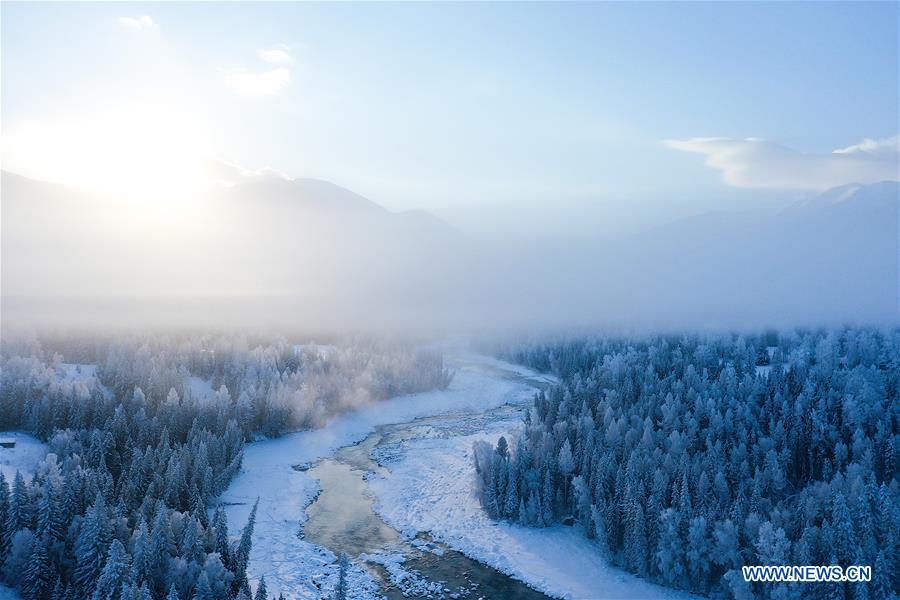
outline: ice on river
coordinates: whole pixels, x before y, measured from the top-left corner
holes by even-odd
[[[309,474],[293,469],[292,465],[308,463],[333,455],[337,449],[363,440],[379,425],[402,423],[423,417],[451,412],[480,412],[509,403],[528,402],[535,390],[523,382],[502,378],[495,369],[505,369],[521,377],[541,377],[525,368],[469,353],[458,353],[447,359],[448,366],[457,370],[449,389],[398,397],[372,404],[355,412],[336,417],[320,429],[298,432],[275,439],[252,443],[246,447],[242,469],[219,500],[225,505],[231,535],[237,535],[245,523],[254,501],[259,497],[259,506],[248,570],[253,585],[264,574],[269,593],[284,593],[287,598],[318,598],[334,586],[337,559],[330,551],[304,541],[297,535],[306,517],[305,510],[318,492],[318,483]],[[377,586],[365,570],[355,567],[350,576],[351,587],[360,599],[376,596]]]
[[[248,445],[242,470],[222,496],[233,536],[241,529],[257,496],[260,501],[249,566],[252,584],[264,575],[270,593],[284,593],[287,598],[328,598],[336,580],[336,558],[333,553],[298,537],[308,507],[319,491],[318,482],[306,472],[291,467],[334,455],[336,449],[362,441],[380,425],[403,423],[424,417],[454,413],[440,435],[429,435],[377,449],[374,455],[390,469],[390,474],[369,476],[369,484],[377,499],[376,509],[386,522],[410,538],[418,532],[430,532],[434,539],[549,594],[569,598],[690,598],[687,594],[656,586],[608,565],[589,540],[573,528],[559,526],[540,530],[490,521],[483,513],[474,494],[474,477],[470,455],[472,442],[477,439],[494,440],[518,427],[515,415],[480,422],[478,434],[465,426],[465,413],[479,414],[508,403],[528,403],[535,392],[522,378],[546,382],[546,378],[519,367],[473,354],[456,354],[446,362],[458,371],[449,389],[394,398],[333,419],[325,427]],[[378,586],[366,569],[355,565],[349,577],[353,598],[378,597]]]

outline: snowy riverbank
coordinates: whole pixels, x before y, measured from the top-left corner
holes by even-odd
[[[309,473],[291,467],[333,456],[338,449],[362,441],[379,426],[404,423],[437,415],[450,415],[416,437],[375,449],[373,456],[391,472],[368,476],[369,489],[374,493],[378,515],[409,539],[425,531],[439,542],[552,596],[568,598],[656,598],[685,599],[691,596],[654,585],[608,565],[590,541],[574,528],[560,526],[538,529],[493,522],[485,516],[475,495],[471,451],[472,442],[479,439],[493,441],[519,427],[519,414],[515,412],[484,419],[486,411],[508,404],[527,404],[536,390],[527,380],[545,382],[549,379],[522,367],[470,353],[455,353],[447,363],[458,371],[449,389],[394,398],[333,419],[323,428],[250,444],[246,449],[242,470],[223,495],[232,536],[243,527],[255,498],[260,500],[248,572],[253,582],[264,576],[270,593],[284,593],[287,598],[326,598],[336,579],[336,557],[329,550],[303,540],[299,534],[308,507],[319,493],[319,483]],[[349,575],[353,598],[378,597],[378,585],[368,570],[355,565]]]
[[[608,564],[591,541],[575,528],[560,525],[541,529],[496,522],[489,519],[481,508],[475,493],[475,479],[471,455],[472,442],[483,439],[495,443],[500,435],[508,434],[517,427],[515,422],[501,421],[479,434],[445,438],[417,439],[377,453],[377,460],[389,469],[390,474],[371,477],[368,484],[377,497],[376,511],[389,524],[408,537],[420,532],[429,532],[434,539],[481,562],[524,582],[548,595],[577,599],[638,599],[661,598],[685,600],[694,596],[649,583]]]
[[[535,390],[524,382],[501,377],[495,371],[501,369],[526,377],[544,378],[525,368],[461,351],[448,358],[448,365],[458,371],[449,389],[399,397],[372,404],[358,411],[335,418],[322,428],[290,434],[277,439],[256,442],[247,446],[241,471],[222,495],[232,535],[236,535],[245,523],[255,499],[260,499],[248,570],[253,583],[264,575],[270,593],[283,593],[290,598],[319,598],[322,590],[331,589],[335,575],[335,556],[326,549],[306,542],[297,535],[306,518],[305,510],[319,491],[318,483],[306,473],[295,470],[292,465],[308,463],[333,455],[338,448],[360,442],[380,425],[408,422],[418,418],[452,412],[478,413],[509,403],[529,402]],[[355,597],[364,598],[375,596],[375,583],[365,570],[355,567],[350,578]]]

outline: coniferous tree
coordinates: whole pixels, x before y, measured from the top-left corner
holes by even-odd
[[[231,554],[228,539],[228,532],[227,519],[224,511],[221,506],[218,506],[215,511],[212,525],[215,530],[216,535],[215,542],[215,549],[220,555],[221,559],[227,568],[231,565]]]
[[[757,591],[764,600],[816,596],[811,586],[765,586],[753,591],[741,578],[739,567],[759,560],[781,564],[829,564],[833,552],[836,564],[872,564],[882,549],[890,576],[900,571],[897,547],[897,480],[893,448],[900,436],[896,419],[889,419],[900,392],[900,330],[848,330],[827,332],[789,332],[759,336],[707,336],[604,338],[513,345],[500,350],[502,357],[556,374],[559,383],[537,393],[501,475],[492,463],[478,462],[484,508],[494,517],[491,481],[506,481],[509,496],[514,486],[520,523],[546,526],[572,514],[612,562],[664,584],[704,594],[748,597]],[[816,587],[833,594],[873,597],[874,586],[838,586]],[[766,369],[757,369],[752,357],[765,350]],[[504,495],[500,519],[512,511]],[[649,561],[640,560],[646,546]]]
[[[119,540],[113,540],[108,553],[105,564],[98,580],[91,600],[118,600],[123,584],[132,583],[131,558]]]
[[[247,577],[246,570],[248,565],[250,552],[252,545],[252,537],[259,500],[257,499],[251,511],[246,524],[242,532],[238,546],[234,554],[234,564],[235,570],[234,589],[238,591],[247,585]]]
[[[47,538],[36,537],[33,542],[29,558],[22,574],[22,594],[25,600],[43,600],[48,597],[52,590],[54,576],[47,551]]]
[[[77,565],[73,574],[73,581],[84,597],[88,597],[92,594],[95,583],[103,568],[111,536],[108,511],[102,494],[98,492],[94,502],[86,514],[75,546],[75,552],[77,559]]]
[[[205,571],[202,571],[197,581],[197,584],[194,593],[193,600],[215,600],[215,597],[211,588],[208,577]]]
[[[6,525],[9,519],[10,499],[10,489],[4,474],[0,472],[0,561],[5,559],[9,546],[11,540],[11,536]]]
[[[265,582],[265,578],[263,575],[260,579],[254,596],[254,600],[268,600],[268,596]]]

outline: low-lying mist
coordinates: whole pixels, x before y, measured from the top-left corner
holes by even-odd
[[[554,330],[588,327],[620,330],[746,328],[859,323],[898,324],[898,226],[900,215],[897,182],[840,188],[776,214],[712,214],[620,238],[570,241],[559,235],[535,243],[478,241],[423,212],[392,213],[349,191],[327,182],[260,177],[183,200],[135,203],[6,174],[2,178],[2,316],[4,329],[22,327],[104,329],[201,327],[329,332],[362,331],[422,334]]]

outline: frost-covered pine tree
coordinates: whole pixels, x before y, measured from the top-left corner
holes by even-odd
[[[11,539],[6,523],[8,523],[10,506],[10,488],[4,475],[0,472],[0,558],[5,557],[8,550]]]
[[[103,495],[98,492],[94,502],[83,519],[79,535],[75,544],[75,554],[77,558],[77,563],[73,575],[73,580],[79,591],[84,597],[88,597],[92,594],[95,583],[103,568],[110,541],[111,535],[108,511]]]
[[[625,531],[625,543],[626,563],[631,571],[645,576],[647,572],[647,541],[643,507],[636,498],[631,498],[625,508],[627,515],[627,527]]]
[[[24,528],[16,532],[12,537],[7,555],[2,567],[5,580],[13,585],[18,586],[21,584],[23,574],[30,559],[34,542],[34,534],[30,529]]]
[[[131,558],[120,541],[115,539],[110,546],[105,565],[98,579],[91,600],[117,600],[123,584],[132,583],[131,572]]]
[[[170,569],[170,562],[176,548],[167,512],[164,505],[160,502],[150,535],[149,550],[147,555],[148,567],[148,577],[144,582],[153,594],[164,594],[168,587],[167,576]]]
[[[252,539],[259,499],[257,498],[251,511],[246,524],[242,532],[238,546],[234,554],[234,571],[235,577],[233,585],[233,590],[238,591],[247,585],[247,578],[246,571],[249,560],[249,556],[252,545]]]
[[[22,574],[21,584],[23,597],[27,600],[43,600],[49,594],[52,589],[54,575],[47,551],[47,538],[35,538],[33,542],[31,552]]]
[[[850,513],[843,494],[838,491],[832,496],[832,517],[831,521],[833,533],[833,550],[840,564],[844,566],[851,564],[857,553],[857,537]]]
[[[131,578],[134,582],[138,586],[150,578],[151,557],[150,538],[146,524],[142,518],[133,537],[132,548],[133,548],[132,567],[132,573]]]
[[[215,600],[215,597],[211,588],[208,576],[203,570],[198,578],[194,593],[193,600]]]
[[[254,600],[269,600],[264,576],[261,576],[254,596]]]
[[[682,586],[686,573],[685,567],[686,561],[684,556],[685,546],[680,534],[681,527],[680,522],[682,518],[674,508],[667,508],[661,515],[660,539],[656,554],[658,571],[663,580],[668,584],[674,586]]]
[[[34,529],[34,513],[32,501],[23,476],[17,469],[9,502],[9,507],[5,529],[6,535],[9,539],[18,531],[25,528]]]
[[[518,515],[519,498],[518,493],[518,479],[515,467],[512,463],[507,461],[505,468],[507,472],[507,480],[504,500],[502,509],[505,517],[513,520],[517,519]]]
[[[190,516],[183,528],[182,538],[179,547],[179,554],[184,560],[201,563],[205,560],[206,553],[200,538],[200,525],[196,517]]]
[[[212,525],[215,530],[215,551],[219,553],[221,559],[226,567],[231,566],[231,554],[228,536],[228,532],[227,519],[224,511],[220,504],[216,509],[214,515]]]

